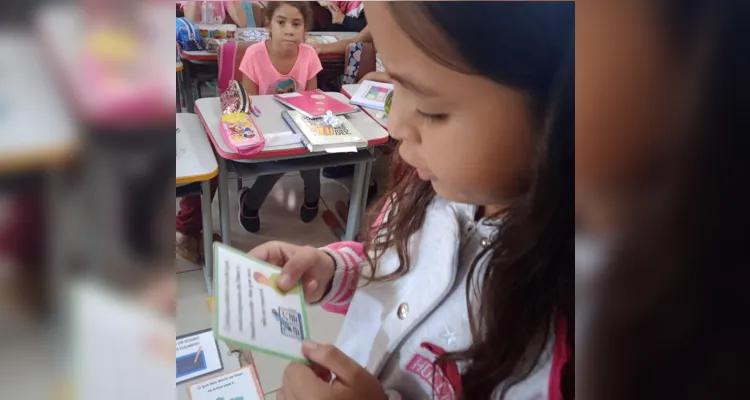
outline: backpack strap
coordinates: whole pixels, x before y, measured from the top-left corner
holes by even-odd
[[[231,81],[234,80],[234,73],[237,49],[237,42],[231,41],[220,45],[218,52],[218,67],[219,67],[217,83],[218,89],[221,92],[227,89]]]

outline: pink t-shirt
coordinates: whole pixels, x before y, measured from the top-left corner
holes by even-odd
[[[317,75],[323,68],[314,47],[306,44],[300,44],[297,59],[289,74],[280,74],[272,63],[265,42],[261,42],[253,45],[247,49],[240,65],[239,70],[249,78],[258,88],[258,94],[263,95],[288,93],[304,91],[308,81]]]

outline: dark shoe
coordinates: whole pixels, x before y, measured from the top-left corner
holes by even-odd
[[[323,177],[330,179],[338,179],[353,175],[354,169],[354,165],[342,165],[344,166],[327,167],[322,169],[322,173]]]
[[[255,233],[259,231],[260,227],[260,222],[259,217],[258,210],[251,210],[245,211],[244,202],[244,198],[247,193],[248,188],[242,188],[239,193],[239,212],[238,217],[240,224],[244,230],[250,233]]]
[[[318,213],[318,201],[309,204],[304,202],[301,207],[299,212],[299,216],[302,222],[308,223],[315,219]]]

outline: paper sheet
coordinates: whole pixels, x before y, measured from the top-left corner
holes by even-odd
[[[248,366],[232,372],[207,379],[190,386],[188,393],[191,400],[215,400],[219,399],[230,400],[263,400],[264,398],[257,376],[252,367]]]
[[[340,153],[357,152],[357,151],[356,147],[350,146],[352,147],[347,147],[331,148],[324,150],[328,153]]]
[[[178,337],[176,341],[176,375],[177,383],[202,376],[223,369],[222,363],[217,344],[213,336],[213,330],[210,329]]]
[[[299,135],[291,131],[281,132],[264,134],[266,141],[265,146],[266,148],[270,147],[290,145],[295,144],[299,144],[301,139]]]

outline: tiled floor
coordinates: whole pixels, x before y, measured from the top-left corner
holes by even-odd
[[[301,244],[321,246],[338,240],[319,217],[328,205],[333,209],[336,201],[347,201],[349,196],[347,180],[335,181],[322,178],[321,196],[323,200],[318,218],[309,224],[302,223],[297,215],[302,198],[303,186],[302,181],[298,175],[291,174],[282,178],[269,195],[260,212],[261,222],[261,230],[256,234],[249,234],[240,227],[237,218],[238,209],[236,180],[230,181],[230,197],[232,244],[236,248],[247,251],[264,242],[275,239]],[[211,326],[211,314],[207,304],[207,296],[202,269],[176,256],[176,263],[178,282],[178,302],[177,325],[178,335],[204,329]],[[253,354],[260,381],[267,399],[273,400],[282,382],[282,375],[287,362],[281,359],[261,354]],[[311,307],[308,311],[312,339],[321,342],[334,342],[343,321],[343,316],[329,313],[318,307]],[[215,232],[219,232],[218,203],[214,200],[212,208]],[[373,177],[381,178],[385,175],[382,163],[378,163],[374,169]],[[245,187],[252,183],[245,181]]]

